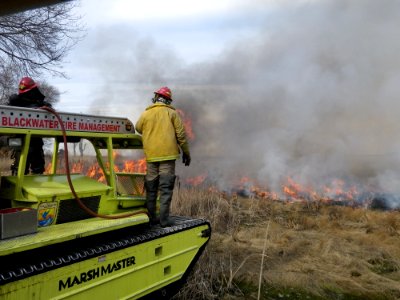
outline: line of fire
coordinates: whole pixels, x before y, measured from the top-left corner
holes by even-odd
[[[204,172],[198,175],[180,178],[180,183],[190,188],[199,188],[218,193],[227,199],[242,197],[256,200],[259,199],[267,199],[273,201],[281,201],[286,203],[318,201],[328,204],[346,206],[388,210],[395,210],[399,209],[400,198],[395,195],[389,194],[375,186],[364,185],[351,179],[335,178],[329,179],[327,183],[317,186],[314,184],[303,184],[296,180],[295,176],[283,174],[280,185],[280,189],[276,190],[271,189],[268,184],[258,179],[243,175],[239,175],[232,178],[227,187],[221,188],[213,175]],[[146,162],[144,156],[133,160],[121,155],[116,149],[113,153],[115,161],[114,170],[117,172],[131,172],[146,173]],[[86,159],[80,159],[76,152],[76,144],[73,149],[75,154],[78,158],[71,165],[72,172],[84,174],[101,182],[105,182],[105,177],[104,173],[98,164],[92,163]],[[196,137],[190,116],[181,109],[177,109],[184,123],[188,138],[191,142],[195,142]],[[59,172],[63,172],[63,164],[61,156]],[[47,163],[46,172],[50,171],[52,167],[51,163]],[[79,145],[81,156],[84,155],[82,148],[87,145]]]

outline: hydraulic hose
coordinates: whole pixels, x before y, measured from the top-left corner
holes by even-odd
[[[67,137],[65,128],[62,120],[59,114],[53,109],[46,106],[40,107],[40,108],[47,111],[51,113],[56,117],[59,122],[61,129],[63,137],[64,151],[64,156],[66,173],[69,186],[72,193],[80,208],[87,212],[90,215],[94,217],[98,217],[106,219],[117,219],[129,217],[140,214],[144,214],[148,215],[147,210],[142,210],[124,214],[116,216],[110,215],[99,214],[95,212],[86,206],[81,200],[77,194],[74,188],[71,177],[70,172],[69,163],[69,159],[67,143]]]

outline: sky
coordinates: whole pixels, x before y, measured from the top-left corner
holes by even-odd
[[[77,44],[66,59],[64,66],[68,79],[54,77],[47,80],[58,88],[63,94],[58,106],[64,110],[75,112],[91,112],[96,105],[81,99],[92,98],[97,94],[105,93],[101,89],[106,85],[104,72],[101,68],[102,62],[96,59],[97,55],[106,55],[109,59],[113,59],[112,67],[119,68],[124,68],[128,67],[124,54],[133,56],[138,55],[133,48],[150,47],[155,56],[158,50],[165,59],[177,60],[184,66],[207,62],[216,59],[222,55],[226,44],[237,40],[244,36],[252,36],[259,28],[269,11],[276,7],[276,0],[254,1],[225,0],[219,1],[186,1],[182,0],[162,1],[158,0],[142,1],[117,0],[113,1],[80,0],[76,9],[76,14],[82,17],[81,22],[86,25],[87,33],[85,39]],[[118,90],[118,84],[124,85],[128,82],[136,85],[135,78],[130,79],[123,76],[113,76],[108,83]],[[150,93],[144,101],[152,97],[151,92],[160,86],[151,84],[146,90]],[[126,111],[119,107],[111,112],[118,114],[122,114]],[[169,63],[162,61],[153,62],[165,65]],[[143,82],[141,82],[139,88],[143,88]],[[96,107],[100,113],[102,107]],[[168,85],[168,79],[163,84]]]
[[[86,19],[88,30],[87,36],[70,54],[65,68],[70,79],[56,79],[48,80],[64,93],[57,109],[66,111],[125,116],[135,121],[150,102],[153,92],[161,86],[168,86],[173,90],[174,105],[182,110],[191,118],[195,137],[190,143],[193,159],[192,167],[178,170],[188,176],[205,174],[222,189],[229,189],[235,176],[248,176],[275,191],[281,190],[283,180],[289,176],[304,185],[324,186],[336,178],[400,196],[399,174],[400,166],[400,123],[398,119],[400,108],[400,2],[396,0],[322,0],[274,1],[262,0],[188,1],[102,1],[82,0],[80,11]]]

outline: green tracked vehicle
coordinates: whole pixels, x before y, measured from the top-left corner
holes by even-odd
[[[13,175],[2,174],[0,186],[0,299],[137,299],[142,297],[152,299],[168,298],[175,293],[184,282],[188,274],[201,254],[210,238],[212,228],[206,220],[174,216],[176,225],[170,227],[150,226],[145,205],[144,173],[119,171],[115,153],[128,152],[127,158],[142,150],[141,136],[136,135],[130,119],[67,113],[54,113],[48,110],[0,106],[0,136],[5,137],[17,155],[17,164]],[[60,156],[62,143],[67,150],[66,143],[83,142],[92,146],[98,167],[104,177],[103,182],[79,173],[68,172],[64,164],[68,157]],[[41,137],[53,142],[51,166],[44,175],[24,175],[31,137]]]

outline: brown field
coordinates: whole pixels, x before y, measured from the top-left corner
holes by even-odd
[[[400,213],[396,211],[381,211],[330,205],[321,202],[297,203],[287,203],[265,199],[227,198],[216,192],[197,189],[178,189],[174,190],[173,214],[207,218],[211,223],[213,231],[211,240],[186,285],[175,298],[180,299],[400,299]]]

